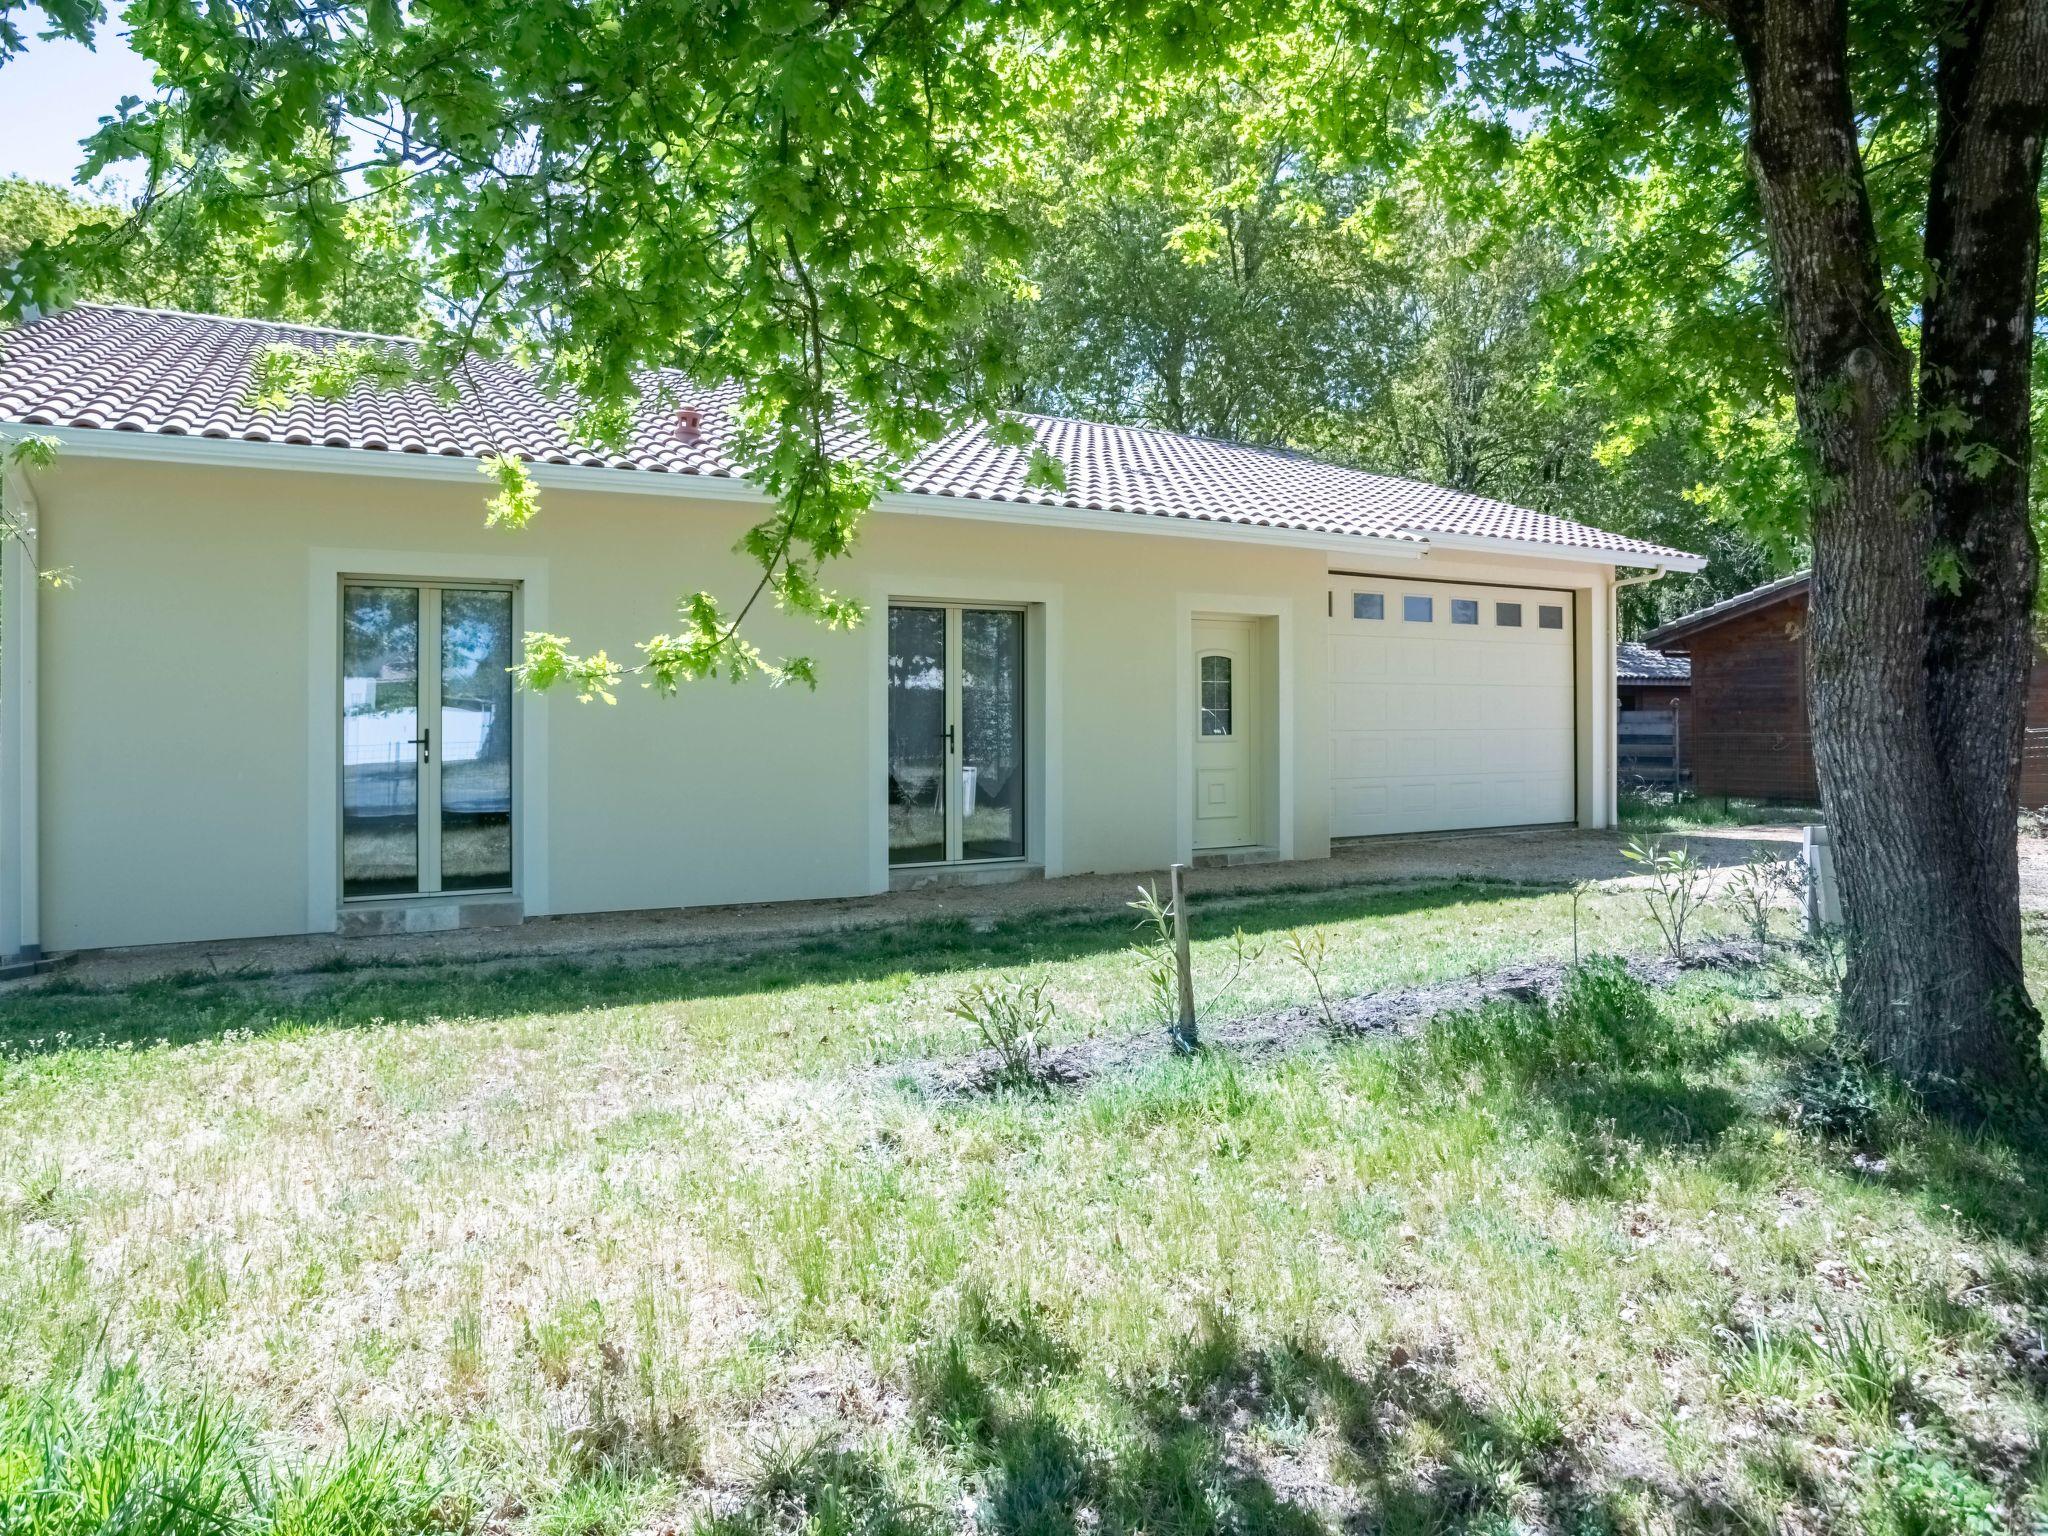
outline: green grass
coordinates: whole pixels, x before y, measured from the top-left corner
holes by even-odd
[[[1731,826],[1768,825],[1799,825],[1823,820],[1818,808],[1726,796],[1700,796],[1687,792],[1674,796],[1665,792],[1623,792],[1618,801],[1619,827],[1629,831],[1682,831]]]
[[[871,934],[688,965],[351,974],[233,984],[198,976],[116,992],[59,991],[11,1000],[0,1047],[0,1529],[152,1530],[11,1507],[60,1439],[81,1468],[162,1444],[165,1482],[214,1466],[236,1530],[372,1536],[431,1528],[578,1536],[662,1531],[927,1533],[959,1528],[1106,1532],[1768,1529],[1782,1514],[1811,1528],[1962,1532],[2027,1518],[2042,1479],[2043,1397],[2030,1341],[2048,1328],[2048,1150],[1924,1120],[1883,1085],[1860,1085],[1854,1136],[1820,1136],[1793,1107],[1830,1055],[1830,1006],[1799,968],[1688,978],[1656,999],[1608,967],[1584,967],[1558,1004],[1494,1005],[1398,1043],[1317,1044],[1252,1061],[1210,1053],[1066,1089],[933,1102],[902,1085],[908,1067],[982,1044],[951,1004],[969,986],[1043,986],[1055,1041],[1154,1026],[1125,921],[1079,919]],[[1277,941],[1289,929],[1321,928],[1329,995],[1453,978],[1572,949],[1566,892],[1468,884],[1423,891],[1278,894],[1196,910],[1205,989],[1226,974],[1232,927],[1262,946],[1220,1011],[1315,1004],[1314,984]],[[1609,890],[1583,903],[1586,947],[1647,953],[1656,942],[1637,895]],[[285,1523],[283,1489],[315,1514]],[[222,1451],[187,1453],[219,1423]]]

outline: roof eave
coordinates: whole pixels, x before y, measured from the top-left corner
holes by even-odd
[[[1309,530],[1204,517],[1077,507],[1053,501],[1014,501],[902,492],[885,494],[876,504],[881,511],[1121,532],[1146,532],[1281,545],[1340,554],[1365,550],[1388,558],[1418,559],[1435,549],[1587,565],[1697,571],[1705,561],[1679,552],[1619,552],[1474,535],[1407,530],[1387,534]],[[471,457],[107,428],[62,427],[0,422],[0,439],[42,435],[56,440],[65,455],[133,461],[173,460],[197,466],[351,474],[479,484],[479,460]],[[528,469],[539,487],[610,493],[693,497],[767,506],[770,499],[743,478],[713,474],[529,462]]]
[[[1676,550],[1615,551],[1565,545],[1556,545],[1478,535],[1431,532],[1426,535],[1434,549],[1511,554],[1525,557],[1622,568],[1659,570],[1690,575],[1706,567],[1706,558]]]
[[[1673,620],[1643,636],[1641,642],[1656,649],[1686,653],[1693,639],[1700,633],[1735,619],[1763,610],[1800,592],[1810,578],[1810,572],[1802,571],[1778,579]]]

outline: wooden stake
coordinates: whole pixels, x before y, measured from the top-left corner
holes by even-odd
[[[1170,866],[1170,883],[1178,990],[1178,1018],[1174,1033],[1174,1044],[1183,1052],[1194,1051],[1198,1043],[1188,926],[1185,907],[1185,864],[1175,863]]]

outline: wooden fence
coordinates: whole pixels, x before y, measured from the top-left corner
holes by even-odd
[[[1675,709],[1621,710],[1618,717],[1617,774],[1622,786],[1680,789],[1687,777],[1679,719]]]

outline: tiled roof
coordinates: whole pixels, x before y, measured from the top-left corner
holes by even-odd
[[[384,391],[363,386],[340,400],[301,400],[279,413],[249,404],[253,357],[279,341],[320,349],[353,338],[410,352],[414,343],[271,323],[103,305],[80,305],[0,335],[0,422],[469,458],[502,451],[542,464],[589,466],[631,472],[738,478],[731,456],[733,388],[705,391],[668,378],[683,411],[643,398],[635,435],[625,452],[600,451],[572,442],[562,427],[574,405],[547,395],[517,366],[479,361],[467,370],[452,402],[422,384]],[[980,426],[958,430],[922,451],[901,472],[902,489],[913,494],[1215,521],[1329,535],[1362,535],[1419,543],[1433,538],[1502,540],[1624,564],[1694,563],[1686,554],[1471,494],[1325,463],[1303,455],[1153,430],[1026,415],[1035,442],[1065,467],[1064,490],[1026,484],[1031,452],[996,444]],[[863,452],[862,440],[849,432],[839,446],[851,455]]]
[[[1622,642],[1617,647],[1617,679],[1623,682],[1677,684],[1689,684],[1691,677],[1690,657],[1669,655],[1639,642]]]

